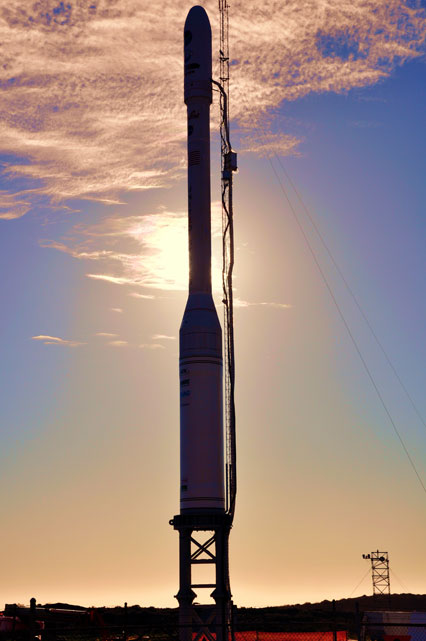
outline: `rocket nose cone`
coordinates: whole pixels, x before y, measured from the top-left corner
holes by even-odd
[[[195,31],[201,33],[205,36],[207,35],[211,38],[211,29],[209,19],[207,14],[204,8],[200,5],[196,5],[191,8],[187,16],[184,29],[192,32]]]
[[[184,30],[184,53],[185,75],[185,101],[199,97],[207,98],[211,103],[212,92],[211,88],[212,66],[212,56],[211,29],[209,19],[206,12],[203,7],[197,5],[191,8],[186,18]]]

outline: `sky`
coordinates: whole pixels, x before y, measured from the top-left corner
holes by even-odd
[[[389,551],[392,592],[426,593],[424,537],[426,518],[425,272],[426,6],[425,0],[264,0],[233,0],[230,10],[231,139],[240,159],[234,189],[236,250],[235,309],[238,487],[236,513],[230,541],[231,585],[236,605],[276,605],[371,594],[371,575],[362,555],[377,549]],[[0,484],[2,510],[0,603],[60,601],[88,605],[177,606],[178,538],[168,522],[179,509],[178,331],[187,295],[186,115],[183,100],[183,24],[192,3],[184,1],[86,0],[21,2],[12,0],[0,7],[0,259],[1,263]],[[214,298],[221,314],[218,104],[216,95],[212,110],[212,213]],[[213,0],[204,3],[212,24],[214,53],[218,51],[218,5]]]

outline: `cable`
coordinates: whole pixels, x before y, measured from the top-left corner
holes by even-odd
[[[313,218],[294,183],[285,168],[279,156],[275,155],[281,168],[297,197],[310,221],[327,253],[343,282],[376,342],[393,372],[401,387],[405,393],[419,419],[426,429],[426,422],[398,373],[380,340],[379,339],[348,282],[333,255]]]
[[[355,591],[358,589],[365,579],[370,572],[370,568],[368,568],[367,572],[364,574],[362,578],[352,591],[349,596],[348,598],[351,598]]]
[[[370,370],[361,352],[341,309],[316,256],[314,251],[294,209],[281,180],[272,162],[270,155],[268,153],[268,159],[286,200],[290,208],[294,218],[303,236],[315,263],[326,286],[343,323],[357,353],[372,384],[386,414],[402,447],[413,470],[423,490],[426,495],[426,487],[416,467],[400,434],[389,410]]]
[[[405,585],[402,582],[392,569],[390,567],[390,571],[393,576],[398,582],[407,594],[409,591]]]
[[[232,149],[230,141],[229,128],[229,8],[227,0],[219,0],[220,24],[220,46],[219,51],[220,73],[220,83],[212,81],[220,90],[220,106],[221,122],[220,126],[221,152],[222,216],[223,259],[222,268],[222,277],[224,312],[225,377],[225,410],[226,432],[226,510],[229,515],[232,523],[234,517],[237,486],[236,459],[236,420],[234,395],[235,391],[235,364],[233,318],[233,278],[234,256],[233,207]]]
[[[231,149],[228,114],[229,109],[227,91],[221,83],[211,79],[212,83],[217,86],[220,93],[220,103],[221,123],[220,127],[221,145],[222,185],[222,249],[223,255],[222,278],[224,313],[225,376],[226,461],[226,512],[230,515],[232,523],[234,517],[237,487],[236,464],[236,438],[235,389],[235,365],[233,319],[233,288],[234,246],[232,186],[232,169],[229,164]],[[230,58],[223,53],[227,48],[227,39],[224,29],[221,24],[221,48],[220,52],[221,74],[221,80],[226,88],[229,76],[226,70]],[[227,21],[226,15],[228,6],[225,0],[221,8],[221,19]]]

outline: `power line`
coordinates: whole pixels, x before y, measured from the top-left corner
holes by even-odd
[[[275,175],[296,222],[302,234],[320,274],[324,282],[355,349],[360,359],[374,389],[387,416],[413,470],[425,494],[426,494],[426,487],[413,461],[388,408],[371,372],[355,339],[343,313],[325,274],[319,262],[293,206],[288,196],[284,186],[272,162],[269,153],[267,156],[272,169]]]
[[[401,387],[406,395],[416,414],[426,429],[426,422],[409,392],[397,371],[385,349],[378,337],[352,289],[349,284],[326,242],[308,208],[302,198],[297,188],[288,173],[279,156],[274,155],[303,208],[320,240],[332,262],[365,322],[378,346],[382,352],[388,364],[392,370]]]
[[[409,591],[405,585],[403,583],[392,569],[390,569],[390,572],[392,575],[398,582],[407,594]]]
[[[366,578],[370,573],[370,567],[357,584],[350,594],[348,598],[351,598],[354,593],[360,586]]]

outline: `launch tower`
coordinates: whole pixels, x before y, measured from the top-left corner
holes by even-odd
[[[235,416],[233,396],[234,376],[234,359],[232,321],[232,278],[233,256],[232,199],[232,173],[236,168],[235,156],[229,144],[227,86],[224,79],[229,57],[224,56],[222,40],[227,20],[227,1],[221,0],[221,83],[212,81],[211,29],[207,14],[201,6],[194,6],[188,14],[184,29],[184,97],[187,108],[188,182],[189,294],[180,330],[180,513],[169,522],[179,533],[179,590],[177,596],[179,607],[180,641],[197,641],[205,637],[208,641],[223,641],[231,636],[232,601],[229,580],[228,546],[234,511],[236,486],[235,463]],[[222,189],[224,248],[223,278],[225,313],[225,435],[223,423],[223,377],[222,332],[212,296],[211,277],[211,207],[210,172],[210,112],[213,84],[218,87],[221,97]],[[195,605],[194,600],[202,589],[208,589],[215,603],[209,607]],[[210,578],[198,582],[194,577],[198,570],[197,566],[211,566]]]

